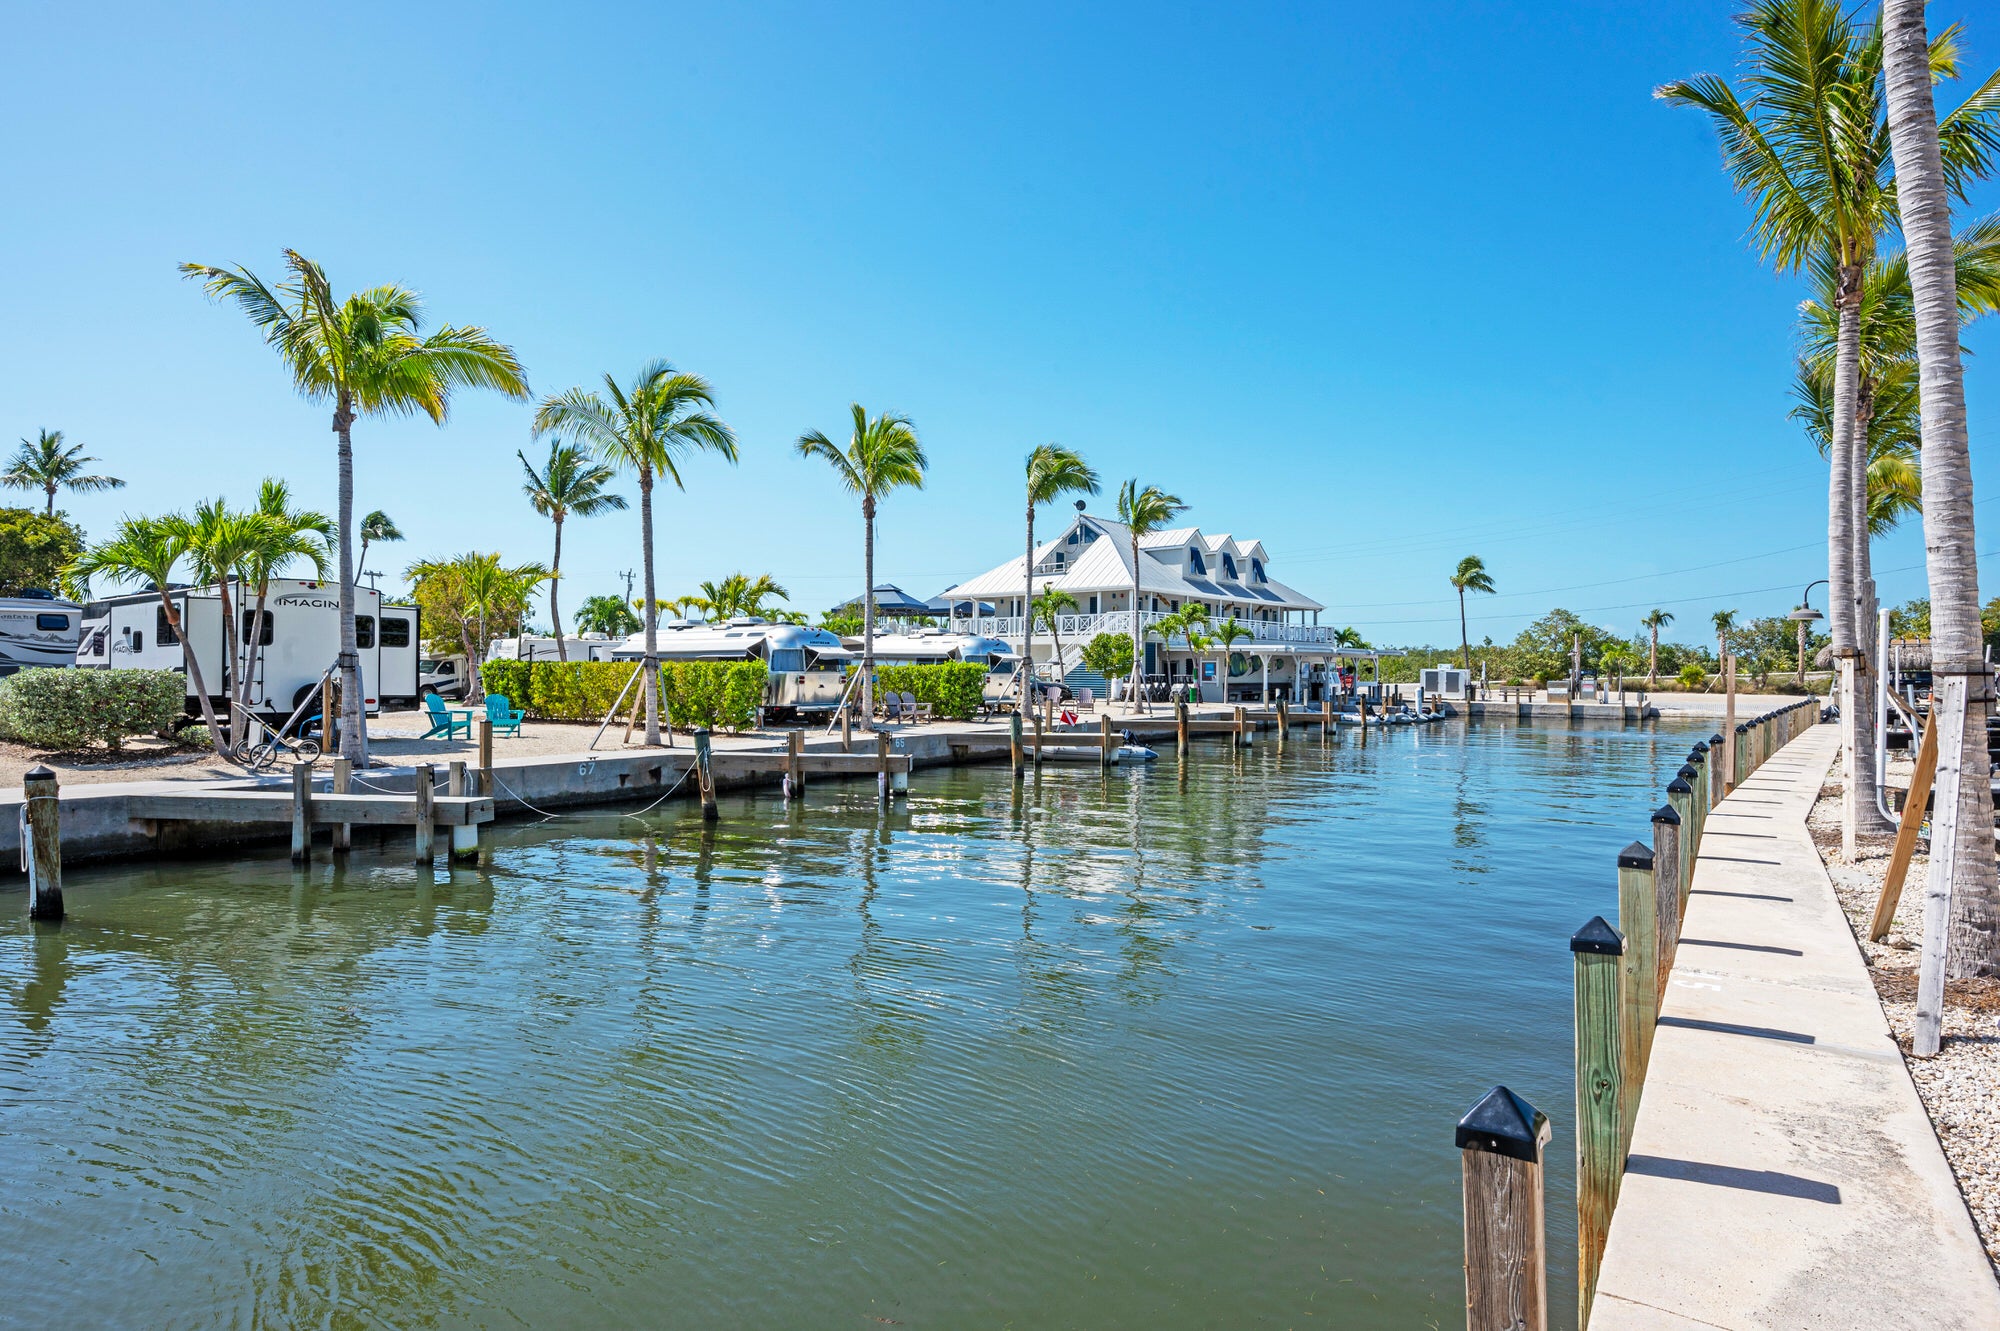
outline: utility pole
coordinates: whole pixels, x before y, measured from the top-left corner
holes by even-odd
[[[635,578],[635,571],[628,569],[619,574],[625,584],[625,601],[629,606],[632,601],[632,595]]]

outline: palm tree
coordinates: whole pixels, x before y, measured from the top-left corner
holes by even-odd
[[[223,629],[223,680],[225,699],[232,705],[227,724],[235,726],[235,705],[240,701],[237,689],[238,635],[229,630],[236,622],[231,592],[241,586],[244,567],[253,549],[265,534],[255,515],[230,510],[221,498],[198,503],[191,516],[172,515],[163,520],[179,531],[194,580],[199,584],[216,586]]]
[[[1097,494],[1100,487],[1099,476],[1076,451],[1055,443],[1047,443],[1036,447],[1026,459],[1026,588],[1023,604],[1031,612],[1024,617],[1022,659],[1026,669],[1020,679],[1023,701],[1027,699],[1028,677],[1034,670],[1032,644],[1035,622],[1035,519],[1037,507],[1052,502],[1066,494]],[[1060,651],[1058,646],[1057,675],[1061,676]]]
[[[659,603],[656,593],[652,494],[656,476],[663,476],[685,491],[680,468],[696,451],[713,452],[733,464],[737,459],[736,439],[730,427],[713,414],[713,389],[701,376],[677,371],[662,358],[645,364],[628,387],[621,387],[610,373],[604,376],[605,396],[578,387],[542,400],[532,425],[536,436],[549,435],[591,448],[608,464],[637,473],[642,533],[646,745],[660,744],[657,628]]]
[[[1712,613],[1712,623],[1717,636],[1718,649],[1717,656],[1719,670],[1725,669],[1729,637],[1736,626],[1737,612],[1733,610],[1722,610]]]
[[[1205,645],[1205,641],[1200,632],[1208,622],[1206,611],[1196,602],[1187,602],[1180,610],[1167,614],[1153,624],[1153,631],[1159,634],[1168,645],[1176,635],[1186,638],[1197,660],[1206,647],[1196,645],[1199,638]]]
[[[389,516],[383,510],[374,510],[363,517],[359,525],[360,548],[355,573],[357,584],[361,577],[369,544],[399,542],[406,538]]]
[[[610,637],[626,637],[640,629],[642,623],[622,598],[614,594],[592,596],[585,599],[576,614],[576,627],[582,632],[598,632]]]
[[[1134,477],[1122,484],[1117,501],[1118,519],[1128,527],[1132,565],[1131,625],[1134,650],[1131,683],[1131,693],[1137,710],[1147,710],[1141,687],[1145,630],[1142,617],[1140,543],[1142,537],[1162,528],[1188,507],[1178,498],[1152,485],[1142,486]]]
[[[721,621],[737,617],[770,618],[773,608],[768,603],[773,600],[789,600],[789,592],[775,581],[771,574],[761,574],[754,581],[742,572],[733,572],[718,582],[700,582],[701,595],[689,595],[666,604],[681,613],[691,608],[700,610],[711,619]]]
[[[298,391],[310,401],[331,404],[338,463],[337,541],[340,567],[341,750],[357,768],[367,767],[365,708],[356,638],[353,548],[353,476],[352,427],[360,417],[423,414],[442,426],[455,389],[490,389],[520,401],[529,397],[525,375],[516,354],[480,328],[444,326],[425,337],[421,296],[406,288],[387,284],[336,299],[321,266],[288,248],[283,255],[290,278],[272,287],[246,269],[187,263],[180,266],[184,276],[200,279],[210,298],[235,302],[284,361]]]
[[[1080,606],[1074,595],[1064,588],[1050,585],[1035,595],[1024,633],[1031,632],[1036,620],[1047,624],[1053,640],[1057,678],[1061,679],[1063,654],[1060,640],[1059,617],[1064,614],[1075,614]]]
[[[1721,138],[1726,168],[1755,211],[1754,232],[1760,252],[1783,272],[1812,266],[1832,275],[1838,327],[1834,360],[1829,521],[1830,628],[1837,653],[1852,654],[1874,616],[1867,519],[1867,454],[1858,437],[1863,279],[1879,238],[1895,221],[1896,202],[1883,102],[1883,39],[1879,26],[1858,26],[1831,0],[1759,0],[1736,21],[1747,31],[1751,54],[1744,98],[1712,74],[1664,86],[1655,94],[1670,103],[1693,106],[1708,112]],[[1999,108],[1974,96],[1938,129],[1963,177],[1982,169]],[[1886,830],[1874,797],[1872,689],[1857,689],[1851,728],[1857,820],[1869,830]],[[1930,67],[1939,78],[1955,76],[1958,62],[1955,34],[1948,32],[1929,48]],[[1866,673],[1867,656],[1860,655],[1857,674]]]
[[[290,486],[280,479],[266,478],[260,487],[253,537],[241,569],[246,585],[256,587],[255,611],[247,616],[241,632],[245,644],[237,695],[246,698],[266,636],[263,632],[270,580],[286,571],[294,560],[302,559],[310,563],[315,578],[324,579],[328,570],[328,543],[333,531],[333,520],[317,510],[292,509]]]
[[[142,518],[125,518],[114,537],[89,549],[70,567],[70,576],[83,584],[99,574],[118,584],[148,583],[160,597],[167,623],[178,640],[183,629],[177,608],[169,592],[175,568],[188,553],[186,520]],[[196,652],[186,650],[183,655],[188,677],[216,752],[222,755],[228,742],[226,733],[218,723]]]
[[[82,492],[96,492],[124,487],[125,481],[111,476],[82,474],[84,466],[97,460],[83,454],[84,444],[65,445],[63,432],[42,429],[34,440],[22,439],[6,470],[0,473],[0,483],[10,488],[45,491],[46,514],[52,517],[58,488],[65,488]]]
[[[1672,613],[1656,607],[1641,619],[1641,624],[1649,631],[1648,676],[1648,687],[1652,688],[1657,686],[1657,665],[1659,632],[1662,627],[1673,622],[1675,617]]]
[[[1936,44],[1927,41],[1922,0],[1884,0],[1886,96],[1908,257],[1923,398],[1922,459],[1925,533],[1935,671],[1944,682],[1940,708],[1964,700],[1960,750],[1939,763],[1937,809],[1955,809],[1956,827],[1947,847],[1934,848],[1926,897],[1926,936],[1947,931],[1950,940],[1943,958],[1927,946],[1922,959],[1915,1054],[1926,1056],[1937,1052],[1944,977],[2000,974],[2000,899],[1992,850],[1994,816],[1987,783],[1986,702],[1972,690],[1973,679],[1985,680],[1970,468],[1959,335],[1960,313],[1950,222],[1951,198],[1961,197],[1971,161],[1952,158],[1946,127],[1976,105],[1989,117],[2000,102],[2000,74],[1988,80],[1942,124],[1936,118],[1932,89]],[[1949,908],[1949,925],[1931,912]]]
[[[566,643],[560,619],[558,597],[563,524],[570,515],[586,518],[627,508],[624,497],[604,491],[616,472],[577,447],[552,441],[547,459],[539,471],[519,449],[517,453],[527,479],[522,487],[537,513],[553,521],[554,543],[549,586],[550,617],[559,661],[567,662]]]
[[[551,579],[551,570],[537,562],[503,566],[499,554],[473,551],[445,560],[418,561],[407,569],[404,577],[414,585],[436,578],[445,579],[453,590],[453,607],[458,617],[461,645],[468,662],[469,686],[476,695],[484,696],[480,667],[490,640],[489,623],[518,622],[537,587]],[[477,623],[476,639],[472,630]]]
[[[1253,636],[1252,630],[1241,625],[1232,617],[1218,625],[1213,636],[1213,640],[1219,647],[1220,657],[1218,673],[1221,682],[1222,702],[1228,703],[1229,658],[1235,642]]]
[[[1495,586],[1481,558],[1470,554],[1461,560],[1450,580],[1458,595],[1461,615],[1462,667],[1469,672],[1469,638],[1466,625],[1465,598],[1467,591],[1489,595],[1495,592]]]
[[[862,714],[864,729],[872,722],[874,659],[875,520],[879,499],[898,488],[923,488],[928,460],[909,419],[885,413],[870,419],[859,403],[851,404],[852,434],[844,451],[818,430],[802,434],[795,445],[800,456],[819,458],[832,467],[839,482],[847,491],[860,496],[864,528],[864,565]]]

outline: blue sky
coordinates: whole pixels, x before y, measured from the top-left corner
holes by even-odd
[[[1381,644],[1456,640],[1449,571],[1463,553],[1484,555],[1503,595],[1473,602],[1473,635],[1504,639],[1554,604],[1627,632],[1655,604],[1680,616],[1673,635],[1703,640],[1710,610],[1781,613],[1824,568],[1825,468],[1786,416],[1797,285],[1758,266],[1706,124],[1649,96],[1666,79],[1735,65],[1734,2],[1227,7],[663,6],[24,7],[12,12],[0,243],[12,262],[0,296],[0,441],[59,427],[132,486],[67,503],[89,530],[221,492],[243,500],[271,473],[330,509],[335,475],[327,410],[300,401],[248,325],[175,274],[184,258],[275,271],[285,245],[319,259],[342,290],[393,280],[422,289],[437,320],[482,324],[519,349],[539,395],[665,356],[712,379],[743,449],[738,469],[702,460],[658,512],[662,595],[735,570],[773,573],[815,612],[860,588],[859,513],[791,444],[804,428],[839,432],[850,400],[913,416],[933,458],[930,488],[884,504],[879,576],[929,595],[1019,549],[1021,457],[1045,439],[1079,447],[1109,480],[1137,474],[1190,500],[1190,522],[1266,541],[1274,571]],[[518,490],[530,407],[468,395],[447,425],[371,420],[357,428],[358,506],[387,509],[410,536],[392,562],[477,548],[546,560],[549,534]],[[573,524],[565,538],[565,600],[611,589],[638,558],[636,516]],[[2000,481],[1979,445],[1995,423],[1991,328],[1968,335],[1976,484],[1983,497]],[[1922,594],[1922,540],[1914,527],[1876,545],[1884,600]],[[2000,64],[2000,17],[1985,10],[1968,36],[1974,73]]]

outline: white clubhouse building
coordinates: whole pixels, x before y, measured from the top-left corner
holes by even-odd
[[[1186,527],[1140,537],[1138,580],[1141,622],[1149,625],[1190,605],[1200,605],[1209,617],[1208,634],[1231,618],[1250,633],[1230,646],[1225,684],[1220,642],[1197,655],[1183,638],[1146,640],[1141,670],[1149,684],[1180,687],[1198,678],[1203,701],[1255,701],[1267,697],[1316,702],[1336,661],[1370,657],[1373,653],[1337,648],[1334,628],[1317,623],[1323,605],[1270,576],[1270,557],[1262,543]],[[1047,622],[1036,624],[1033,651],[1038,679],[1061,675],[1075,684],[1084,645],[1100,633],[1130,634],[1133,587],[1132,546],[1129,528],[1079,509],[1072,521],[1035,549],[1035,593],[1057,587],[1075,599],[1077,610],[1056,616],[1053,635]],[[944,591],[936,600],[954,603],[951,629],[1000,638],[1021,649],[1027,580],[1022,559],[1017,558]],[[978,602],[990,602],[996,614],[977,615]],[[1060,667],[1054,666],[1057,636],[1063,653]]]

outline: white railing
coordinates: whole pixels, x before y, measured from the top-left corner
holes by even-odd
[[[1328,648],[1335,645],[1336,629],[1330,626],[1286,624],[1254,620],[1237,620],[1240,627],[1250,630],[1250,638],[1244,641]],[[1066,643],[1075,640],[1086,640],[1100,633],[1130,633],[1132,629],[1129,611],[1111,611],[1094,614],[1065,614],[1056,617],[1056,627]],[[1000,638],[1019,643],[1025,626],[1022,616],[953,617],[951,631]],[[1142,622],[1149,627],[1167,617],[1164,612],[1142,612]],[[1048,633],[1046,624],[1036,624],[1037,637]],[[1220,621],[1212,620],[1210,632]],[[1182,638],[1173,640],[1185,646]]]

